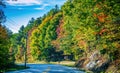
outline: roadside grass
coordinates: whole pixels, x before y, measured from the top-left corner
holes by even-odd
[[[28,69],[29,67],[24,68],[26,67],[22,65],[15,65],[11,67],[6,69],[5,72],[11,71],[15,71],[19,70]]]
[[[75,67],[75,61],[62,61],[58,62],[50,62],[50,64],[57,64],[67,66],[71,67]]]
[[[54,61],[49,62],[43,61],[35,61],[33,62],[29,62],[26,64],[57,64],[69,66],[74,66],[75,62],[76,61],[63,61],[57,62],[59,61],[53,62]],[[16,62],[16,64],[23,64],[23,62]]]
[[[57,62],[59,61],[53,62],[54,61],[49,62],[43,61],[35,61],[33,62],[29,62],[26,64],[57,64],[67,66],[71,67],[75,67],[74,64],[75,66],[75,61],[63,61]],[[21,62],[16,62],[16,64],[24,64]]]

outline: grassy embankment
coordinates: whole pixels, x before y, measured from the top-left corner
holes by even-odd
[[[19,70],[28,69],[30,67],[26,67],[23,65],[16,65],[12,66],[4,70],[0,70],[1,73],[3,72],[4,73],[4,72],[13,71]]]

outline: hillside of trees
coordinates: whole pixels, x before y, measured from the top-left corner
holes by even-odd
[[[13,65],[15,60],[13,54],[13,53],[8,52],[10,51],[11,41],[10,39],[12,35],[12,32],[7,28],[3,25],[1,24],[4,23],[6,21],[6,17],[3,10],[1,8],[0,11],[0,73],[2,70],[6,70],[5,69],[10,67],[10,65]],[[6,5],[2,2],[4,1],[0,1],[0,6],[4,8],[5,6]]]
[[[118,0],[67,0],[67,1],[60,9],[57,5],[46,14],[42,17],[36,18],[38,19],[31,18],[31,19],[26,27],[22,26],[19,31],[19,33],[13,34],[10,38],[9,40],[11,41],[10,45],[10,49],[13,54],[14,51],[14,57],[17,62],[24,62],[24,55],[26,50],[27,56],[27,62],[43,61],[43,60],[48,62],[53,61],[71,60],[76,61],[76,67],[81,68],[85,68],[83,69],[89,70],[95,73],[106,72],[116,72],[116,73],[120,71],[120,1]],[[71,57],[67,59],[63,57],[67,55]],[[3,27],[0,26],[0,30],[4,30]],[[7,38],[7,37],[0,36],[1,40],[2,38]],[[2,43],[9,41],[7,40]],[[1,46],[5,49],[6,47]]]

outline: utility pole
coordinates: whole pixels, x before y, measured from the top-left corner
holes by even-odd
[[[26,47],[24,52],[24,56],[25,66],[26,69],[27,57],[27,44],[28,34],[27,32],[25,37],[26,39]]]

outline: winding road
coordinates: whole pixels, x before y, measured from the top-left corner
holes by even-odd
[[[71,67],[61,66],[63,65],[51,64],[27,64],[27,66],[31,68],[27,69],[15,71],[7,72],[5,73],[86,73],[84,72],[83,72]]]

